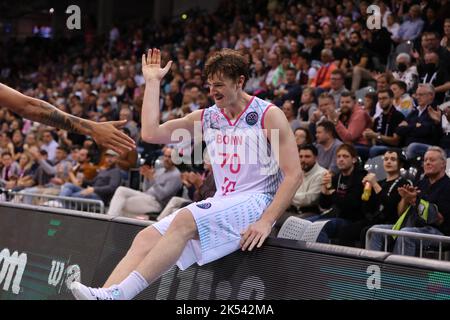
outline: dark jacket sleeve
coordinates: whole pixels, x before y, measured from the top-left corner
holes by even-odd
[[[107,196],[112,195],[119,186],[120,186],[121,182],[121,176],[120,169],[116,168],[114,169],[109,171],[108,174],[110,178],[108,184],[104,186],[95,186],[94,188],[94,192],[100,196],[103,197]],[[94,185],[96,180],[98,176],[94,179]]]
[[[319,200],[319,206],[324,209],[328,209],[332,207],[332,206],[335,201],[334,202],[335,195],[335,191],[334,193],[330,195],[326,195],[322,193],[320,193]],[[337,189],[337,185],[338,179],[337,175],[334,175],[332,179],[332,189],[336,190]]]

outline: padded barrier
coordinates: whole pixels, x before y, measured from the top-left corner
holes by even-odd
[[[222,259],[200,267],[195,265],[184,271],[173,268],[139,295],[136,299],[190,299],[194,300],[227,299],[237,300],[256,299],[423,299],[449,299],[450,263],[414,258],[399,257],[383,252],[376,252],[360,249],[285,239],[269,238],[262,248],[249,252],[238,251]],[[135,235],[150,223],[123,218],[116,218],[100,215],[76,213],[59,209],[19,207],[6,204],[0,207],[0,300],[17,299],[53,299],[58,300],[73,299],[67,287],[76,279],[92,286],[101,286],[128,249]]]

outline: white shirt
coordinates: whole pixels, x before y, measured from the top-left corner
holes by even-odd
[[[324,173],[326,172],[326,169],[322,168],[317,162],[309,172],[305,172],[303,181],[301,185],[297,191],[291,203],[298,208],[310,206],[318,204],[319,198],[321,191],[322,178]]]
[[[53,140],[48,144],[44,144],[41,146],[41,150],[43,150],[47,151],[48,155],[48,160],[53,161],[54,161],[56,153],[56,150],[59,145],[55,140]]]

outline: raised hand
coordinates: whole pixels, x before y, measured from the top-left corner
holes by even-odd
[[[430,106],[427,109],[429,115],[432,120],[436,123],[440,123],[442,115],[442,112],[438,109],[435,110],[435,109]]]
[[[167,73],[170,69],[172,65],[172,61],[169,61],[165,67],[161,69],[161,54],[159,49],[149,49],[146,57],[143,53],[142,60],[142,72],[146,82],[151,81],[161,81],[162,79]]]

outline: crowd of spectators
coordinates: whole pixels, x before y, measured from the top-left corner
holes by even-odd
[[[141,71],[140,57],[148,48],[161,47],[162,65],[173,59],[171,71],[162,82],[160,103],[161,123],[212,105],[202,69],[209,55],[223,48],[238,49],[248,60],[251,72],[245,86],[245,92],[273,102],[283,110],[296,137],[305,180],[294,199],[289,213],[314,221],[326,218],[334,219],[319,241],[330,241],[333,237],[340,244],[357,245],[365,237],[359,235],[375,224],[393,224],[401,213],[384,212],[374,218],[374,211],[387,208],[396,209],[395,202],[406,197],[411,204],[423,195],[436,206],[446,226],[450,221],[450,213],[444,199],[433,195],[436,179],[416,185],[421,192],[413,198],[411,189],[397,191],[407,180],[398,181],[401,166],[408,162],[417,164],[431,146],[439,146],[444,150],[431,149],[430,161],[445,161],[450,154],[450,105],[444,102],[450,99],[450,2],[446,0],[432,1],[397,0],[359,1],[312,0],[302,1],[222,1],[214,14],[192,12],[187,20],[168,21],[158,26],[147,21],[126,26],[114,25],[108,35],[95,37],[90,33],[81,38],[6,40],[0,53],[0,80],[24,93],[47,101],[70,114],[96,121],[127,120],[124,131],[137,142],[138,149],[121,156],[110,150],[99,149],[91,138],[44,126],[18,117],[5,109],[0,109],[1,186],[13,191],[99,199],[110,205],[108,214],[137,217],[164,216],[186,203],[203,199],[214,194],[212,173],[208,165],[176,167],[166,156],[174,146],[151,145],[140,139],[141,112],[145,83]],[[385,168],[389,179],[377,182],[374,176],[364,170],[364,162],[379,155],[393,157]],[[368,6],[374,4],[380,8],[381,28],[367,28]],[[374,189],[373,199],[367,203],[361,200],[364,184],[368,181]],[[143,188],[134,182],[132,172],[139,172],[145,183]],[[450,229],[437,226],[441,233],[450,236]],[[160,156],[163,164],[155,169],[155,162]],[[24,196],[23,200],[31,204],[32,198]],[[430,171],[425,168],[425,181]]]

